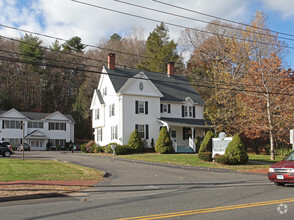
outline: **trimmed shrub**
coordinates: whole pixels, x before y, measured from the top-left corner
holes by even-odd
[[[212,152],[212,140],[213,136],[214,136],[212,131],[208,131],[205,136],[200,146],[199,153],[206,152]]]
[[[117,145],[116,149],[115,150],[115,154],[118,155],[124,155],[133,153],[133,150],[130,146],[126,145]]]
[[[224,155],[217,155],[219,156],[215,157],[215,161],[218,163],[223,164],[227,164],[228,162],[228,160],[226,156]]]
[[[173,153],[174,151],[172,141],[170,137],[170,136],[169,132],[168,132],[166,127],[162,127],[162,129],[160,131],[159,136],[156,143],[155,147],[155,151],[158,153],[164,154],[167,153]]]
[[[245,150],[245,146],[240,137],[237,133],[236,135],[234,135],[232,140],[228,145],[228,146],[225,151],[225,156],[228,157],[228,164],[243,164],[247,162],[248,160],[248,156]]]
[[[46,146],[46,150],[49,151],[51,146],[51,143],[49,142],[47,142]]]
[[[103,153],[104,151],[102,147],[100,146],[95,146],[94,153]]]
[[[153,150],[155,146],[155,145],[153,137],[151,140],[151,146]]]
[[[212,161],[212,153],[210,152],[202,152],[198,154],[199,159],[201,160],[208,161]]]
[[[110,146],[111,145],[107,145],[103,147],[103,151],[106,153],[113,153],[113,151]]]
[[[93,153],[95,149],[96,144],[95,143],[93,140],[91,141],[89,141],[86,145],[87,154],[88,153]]]
[[[131,149],[133,149],[134,152],[143,152],[144,150],[144,148],[141,135],[140,134],[136,128],[132,133],[129,138],[129,140],[128,144]]]
[[[86,144],[84,144],[80,146],[80,148],[82,152],[87,153],[87,151]]]
[[[202,139],[201,137],[197,136],[195,140],[196,152],[197,154],[199,151]]]

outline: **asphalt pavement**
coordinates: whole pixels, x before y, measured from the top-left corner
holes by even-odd
[[[28,152],[25,157],[39,159],[55,159],[90,167],[107,172],[109,176],[103,181],[88,189],[65,197],[8,202],[0,202],[1,219],[131,219],[266,219],[294,219],[294,205],[293,186],[278,187],[268,181],[266,175],[234,172],[215,169],[207,169],[177,166],[162,165],[118,159],[113,157],[98,156],[67,152]]]

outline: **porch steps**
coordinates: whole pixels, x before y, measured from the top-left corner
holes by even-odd
[[[178,146],[177,149],[177,153],[194,153],[193,149],[188,146]]]

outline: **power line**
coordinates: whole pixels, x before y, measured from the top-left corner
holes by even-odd
[[[154,59],[159,61],[163,61],[161,60],[156,58],[145,56],[140,55],[127,52],[121,51],[116,50],[104,47],[96,46],[88,44],[83,44],[87,47],[94,48],[102,50],[106,50],[113,53],[125,54],[126,55],[135,56],[146,59]],[[66,42],[68,40],[61,38],[52,36],[45,34],[40,33],[27,30],[10,26],[2,24],[0,24],[0,26],[10,29],[11,29],[27,33],[31,34],[48,38],[57,40]],[[178,63],[180,62],[176,62],[174,63]]]
[[[101,74],[110,74],[99,71],[88,70],[84,69],[74,68],[63,66],[53,65],[49,64],[45,64],[41,62],[33,61],[28,61],[22,60],[15,58],[0,56],[0,60],[4,60],[12,62],[29,64],[38,65],[46,67],[51,67],[63,69],[80,71],[81,72],[85,72]],[[281,95],[290,96],[294,96],[294,94],[290,93],[267,92],[266,92],[255,90],[251,90],[234,88],[218,87],[214,86],[210,86],[198,84],[194,84],[193,86],[203,87],[207,88],[225,90],[242,92],[246,92],[262,94]],[[111,73],[111,75],[116,76],[130,78],[144,80],[149,80],[153,82],[155,82],[171,84],[191,86],[193,84],[188,83],[172,82],[168,82],[161,80],[152,80],[133,76],[131,77],[119,74]]]
[[[199,19],[189,17],[164,11],[148,7],[135,4],[119,0],[113,0],[115,1],[124,4],[129,5],[140,8],[165,14],[170,15],[177,17],[186,19],[191,20],[208,24],[212,24],[218,26],[227,28],[241,31],[245,31],[251,33],[257,34],[265,36],[276,37],[285,40],[294,41],[294,39],[293,38],[289,38],[277,36],[270,34],[261,33],[252,31],[250,31],[235,27],[222,24],[218,23],[210,22]]]
[[[258,41],[254,40],[247,39],[234,36],[231,36],[223,34],[215,33],[210,31],[202,30],[198,29],[176,24],[168,22],[164,22],[164,23],[168,25],[180,28],[182,28],[204,33],[218,36],[225,37],[238,40],[254,43],[257,43],[265,45],[273,46],[277,46],[283,48],[294,49],[294,47],[287,46],[283,45],[277,45],[269,43],[263,42]],[[120,11],[113,9],[107,8],[100,6],[84,2],[76,0],[71,0],[71,1],[84,5],[101,9],[117,13],[142,19],[150,21],[160,23],[164,21],[160,21],[155,19],[144,17],[142,16],[129,13]]]
[[[100,62],[107,63],[104,61],[95,59],[87,57],[83,56],[85,55],[80,55],[57,50],[39,45],[38,47],[43,48],[41,49],[49,50],[63,54],[72,56],[80,58],[87,60],[92,60]],[[241,85],[240,84],[235,83],[231,83],[229,84],[225,82],[221,81],[219,81],[203,79],[197,78],[203,81],[201,82],[208,83],[212,83],[219,84],[227,86]],[[30,54],[30,55],[13,51],[11,51],[0,49],[0,51],[12,54],[14,54],[22,56],[28,56],[34,58],[39,58],[35,56]],[[24,43],[29,45],[36,46],[32,43],[28,42],[11,38],[5,37],[1,35],[0,36],[0,37],[13,41]],[[49,60],[65,63],[72,64],[72,62],[64,61],[65,60],[56,59],[45,57],[42,59]],[[82,65],[86,67],[97,68],[97,66],[90,65],[83,63]],[[133,69],[132,68],[132,67],[120,64],[119,65]],[[256,87],[256,85],[245,85],[248,86]],[[164,74],[162,73],[156,73],[159,74]],[[275,87],[277,86],[272,86]]]
[[[206,13],[204,13],[197,11],[186,8],[179,6],[164,2],[156,0],[152,0],[152,1],[165,5],[179,9],[180,9],[191,12],[202,15],[216,19],[232,23],[248,27],[250,27],[261,30],[272,32],[283,35],[288,36],[294,37],[294,35],[282,32],[272,30],[264,28],[252,26],[252,25],[247,24],[235,21],[228,19],[223,18],[216,16],[211,15]]]

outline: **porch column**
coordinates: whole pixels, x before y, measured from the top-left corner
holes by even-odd
[[[194,127],[191,127],[192,133],[192,140],[194,140]]]

